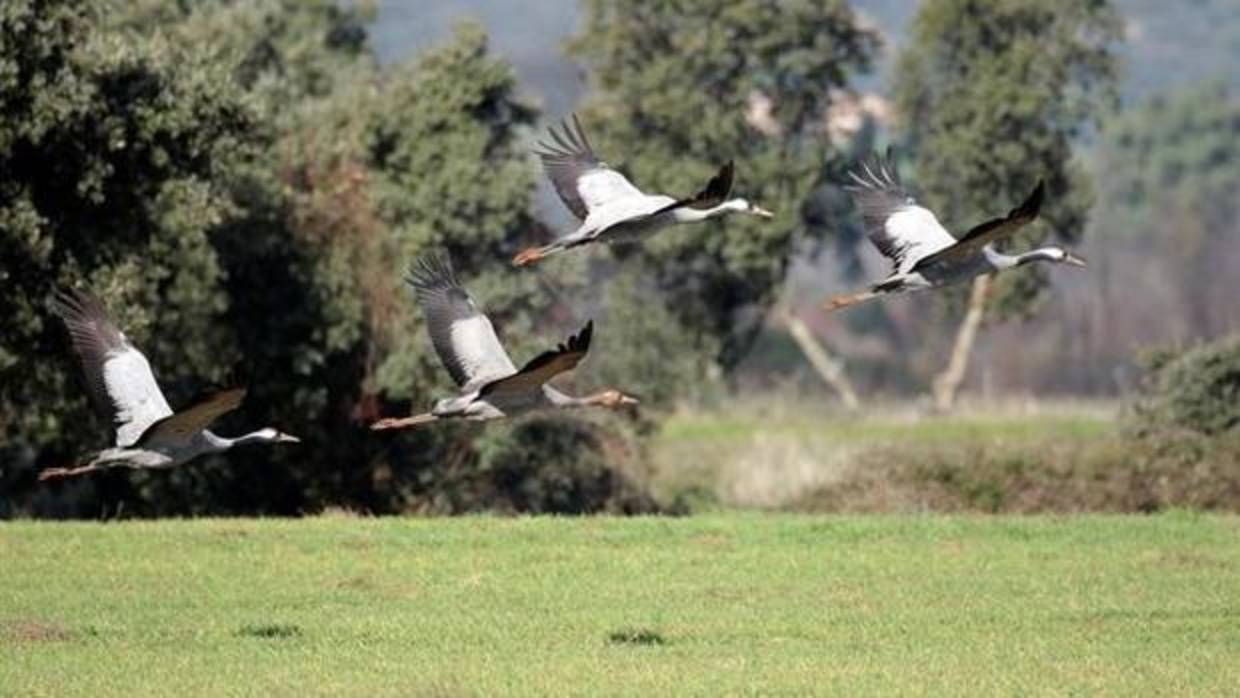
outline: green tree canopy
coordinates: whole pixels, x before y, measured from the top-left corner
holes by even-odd
[[[74,2],[18,2],[0,8],[0,255],[0,314],[6,318],[0,333],[0,424],[7,443],[29,439],[44,442],[60,432],[73,444],[93,422],[83,418],[87,404],[63,358],[64,330],[50,319],[46,304],[55,286],[85,282],[116,302],[118,319],[162,369],[161,378],[175,395],[188,378],[220,380],[238,354],[234,338],[214,321],[227,306],[220,258],[209,233],[231,214],[228,174],[260,149],[268,137],[256,112],[224,71],[196,51],[155,35],[136,42],[96,31],[103,9]]]
[[[1206,82],[1155,96],[1114,114],[1107,122],[1098,153],[1100,171],[1105,172],[1100,185],[1102,203],[1109,209],[1130,214],[1122,229],[1138,233],[1151,232],[1151,226],[1131,226],[1166,206],[1169,198],[1191,195],[1214,201],[1227,210],[1235,210],[1238,205],[1234,196],[1228,196],[1240,182],[1240,103],[1224,83]]]
[[[1145,100],[1110,117],[1094,156],[1101,190],[1096,232],[1121,244],[1126,239],[1134,255],[1115,262],[1116,292],[1122,293],[1124,283],[1140,283],[1142,276],[1157,272],[1169,292],[1176,294],[1174,312],[1184,332],[1208,337],[1223,334],[1234,327],[1233,302],[1236,284],[1229,283],[1240,269],[1240,257],[1233,242],[1240,231],[1240,204],[1235,193],[1240,190],[1240,102],[1223,82],[1206,82]]]

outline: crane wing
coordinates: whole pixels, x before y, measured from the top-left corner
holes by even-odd
[[[439,254],[430,254],[421,258],[411,266],[406,282],[411,286],[424,313],[433,345],[442,363],[459,386],[496,379],[516,373],[516,368],[501,344],[490,321],[479,309],[471,297],[457,282],[450,262],[447,257]]]
[[[85,291],[69,290],[59,292],[53,302],[53,310],[61,317],[69,331],[74,348],[80,358],[90,393],[97,404],[111,419],[116,429],[117,446],[131,446],[151,424],[173,413],[157,383],[146,357],[134,347],[110,319],[100,301]]]
[[[724,202],[730,194],[733,185],[734,175],[734,163],[730,160],[712,177],[704,188],[691,197],[678,200],[659,209],[648,215],[654,216],[668,211],[687,206],[704,209],[712,208]]]
[[[575,114],[570,122],[565,120],[558,131],[553,127],[549,129],[549,141],[540,141],[536,152],[562,201],[578,219],[585,220],[590,210],[615,200],[644,195],[628,179],[598,159],[594,153]]]
[[[963,259],[977,253],[987,245],[1012,234],[1032,222],[1038,215],[1045,196],[1044,182],[1040,180],[1035,188],[1021,204],[1009,212],[1007,216],[990,220],[976,226],[963,235],[958,242],[949,247],[922,258],[915,264],[914,269],[927,267],[943,261]]]
[[[877,155],[859,169],[849,173],[854,183],[845,186],[862,214],[867,235],[878,250],[892,261],[897,273],[906,273],[923,257],[953,245],[956,241],[930,210],[917,204],[901,184],[888,150],[887,158],[880,159]]]
[[[536,390],[556,376],[575,368],[587,354],[591,343],[593,324],[591,319],[576,335],[570,337],[554,349],[539,354],[513,375],[494,380],[481,387],[478,395],[483,396],[497,392],[524,392]]]
[[[205,429],[216,419],[240,406],[246,394],[246,388],[237,387],[213,393],[195,401],[190,407],[155,422],[146,429],[138,440],[138,444],[149,445],[153,443],[176,444],[184,444],[196,434]]]

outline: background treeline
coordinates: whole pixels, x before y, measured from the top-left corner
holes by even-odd
[[[680,253],[626,264],[644,274],[563,264],[518,274],[505,263],[517,247],[547,235],[529,213],[537,170],[528,150],[537,111],[516,98],[510,66],[489,55],[484,34],[470,25],[408,64],[379,69],[367,42],[366,15],[331,2],[9,3],[4,10],[3,230],[4,282],[4,477],[7,511],[97,515],[101,502],[137,513],[298,513],[331,504],[377,511],[650,509],[649,499],[626,486],[626,468],[640,465],[640,436],[652,422],[595,415],[538,417],[510,425],[462,425],[381,438],[363,429],[376,415],[420,405],[448,387],[400,281],[405,264],[429,247],[446,248],[518,356],[530,354],[591,315],[600,317],[599,348],[577,381],[619,383],[643,396],[647,415],[655,415],[687,386],[736,361],[759,328],[800,230],[795,211],[814,173],[809,163],[783,168],[791,146],[853,69],[864,67],[876,42],[842,3],[804,7],[800,23],[784,24],[759,5],[739,5],[693,75],[715,85],[675,114],[656,110],[670,139],[683,133],[699,141],[677,144],[677,169],[634,157],[635,173],[651,185],[687,190],[730,156],[743,164],[747,194],[790,213],[779,225],[706,231],[676,240]],[[76,457],[108,432],[89,410],[60,326],[46,305],[56,285],[87,284],[107,300],[121,324],[150,358],[174,405],[210,384],[241,380],[252,386],[244,409],[220,423],[221,431],[267,421],[306,438],[303,447],[279,453],[248,453],[153,477],[116,472],[62,489],[28,487],[37,468]],[[674,46],[659,51],[585,56],[606,70],[643,69],[641,91],[653,100],[691,84],[666,62]],[[795,106],[784,118],[794,132],[754,138],[735,102],[771,76],[770,94]],[[598,129],[594,139],[604,152],[618,152],[628,134]],[[737,31],[762,50],[751,66],[738,65]],[[677,38],[671,28],[645,37],[655,43]]]
[[[516,275],[496,263],[535,225],[526,210],[535,175],[517,138],[534,113],[514,99],[510,68],[489,56],[480,30],[467,29],[411,66],[380,72],[366,42],[365,16],[330,2],[94,3],[6,3],[2,20],[6,66],[3,90],[3,262],[4,478],[10,488],[33,475],[33,467],[73,458],[108,433],[88,408],[58,325],[45,304],[55,285],[87,284],[107,300],[122,326],[149,356],[174,406],[209,384],[244,380],[251,388],[244,410],[221,422],[222,431],[268,421],[305,437],[304,447],[282,453],[247,453],[162,477],[104,477],[78,487],[80,498],[41,488],[5,500],[14,509],[84,514],[103,501],[144,513],[201,512],[296,513],[330,502],[384,511],[413,506],[459,508],[451,480],[459,469],[503,469],[520,441],[467,428],[426,431],[393,440],[373,439],[362,427],[383,409],[409,408],[404,398],[447,388],[400,284],[403,266],[423,249],[442,245],[453,255],[519,351],[530,351],[531,321],[546,314],[548,305],[534,275]],[[570,447],[599,438],[583,424]]]
[[[688,192],[728,158],[738,164],[737,192],[780,214],[769,224],[743,220],[681,229],[649,243],[556,258],[531,271],[509,268],[511,253],[569,224],[563,216],[535,217],[541,174],[528,150],[550,118],[523,96],[510,64],[492,54],[482,28],[465,24],[407,60],[380,65],[369,38],[374,16],[365,8],[325,1],[98,2],[14,0],[0,12],[0,515],[298,514],[336,506],[373,512],[554,511],[649,511],[661,508],[644,486],[650,437],[678,404],[723,405],[760,387],[823,396],[785,320],[801,317],[865,397],[923,392],[945,364],[969,291],[874,306],[828,319],[808,310],[822,294],[880,274],[838,182],[871,149],[899,145],[905,176],[951,226],[1002,212],[1042,176],[1051,188],[1046,217],[1019,245],[1053,237],[1082,246],[1096,267],[1086,278],[1056,280],[1057,294],[1044,270],[1014,273],[986,295],[980,366],[1039,388],[1110,393],[1137,380],[1114,376],[1114,367],[1133,366],[1136,347],[1168,336],[1150,329],[1152,316],[1184,325],[1177,337],[1216,336],[1236,327],[1237,253],[1234,193],[1240,186],[1240,109],[1225,83],[1186,88],[1117,111],[1124,19],[1109,2],[934,0],[922,3],[899,48],[845,1],[769,3],[758,0],[581,1],[579,29],[563,50],[585,73],[582,113],[595,148],[645,187]],[[217,425],[226,434],[270,423],[305,439],[301,448],[241,450],[166,473],[114,472],[57,487],[34,486],[35,472],[104,445],[108,430],[90,409],[62,326],[47,309],[54,287],[85,284],[103,297],[130,338],[147,353],[174,407],[206,387],[244,381],[251,388],[244,407]],[[579,389],[616,384],[643,397],[640,414],[556,414],[491,425],[448,425],[388,437],[364,429],[375,417],[422,407],[451,387],[423,334],[422,319],[400,281],[408,262],[429,248],[445,248],[519,362],[593,317],[600,327],[591,357],[571,379]],[[836,129],[861,85],[871,85],[891,72],[891,116],[861,111],[853,128]],[[1130,302],[1157,277],[1166,306]],[[1020,330],[1056,318],[1034,343]],[[1115,240],[1119,254],[1096,254]]]

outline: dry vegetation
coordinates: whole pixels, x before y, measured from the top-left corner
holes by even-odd
[[[671,420],[653,447],[653,488],[663,502],[692,509],[732,506],[823,512],[1146,512],[1178,507],[1240,511],[1240,434],[1211,438],[1185,431],[1138,434],[1124,426],[1113,404],[1076,402],[976,404],[950,416],[933,416],[909,408],[872,410],[860,416],[845,415],[803,404],[757,400],[732,407],[729,415],[683,412]]]

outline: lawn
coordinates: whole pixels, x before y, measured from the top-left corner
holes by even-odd
[[[683,518],[541,518],[373,519],[338,516],[299,520],[190,520],[157,522],[0,524],[0,696],[332,696],[964,694],[1232,695],[1240,684],[1240,518],[1174,512],[1149,517],[822,517],[742,513]]]

